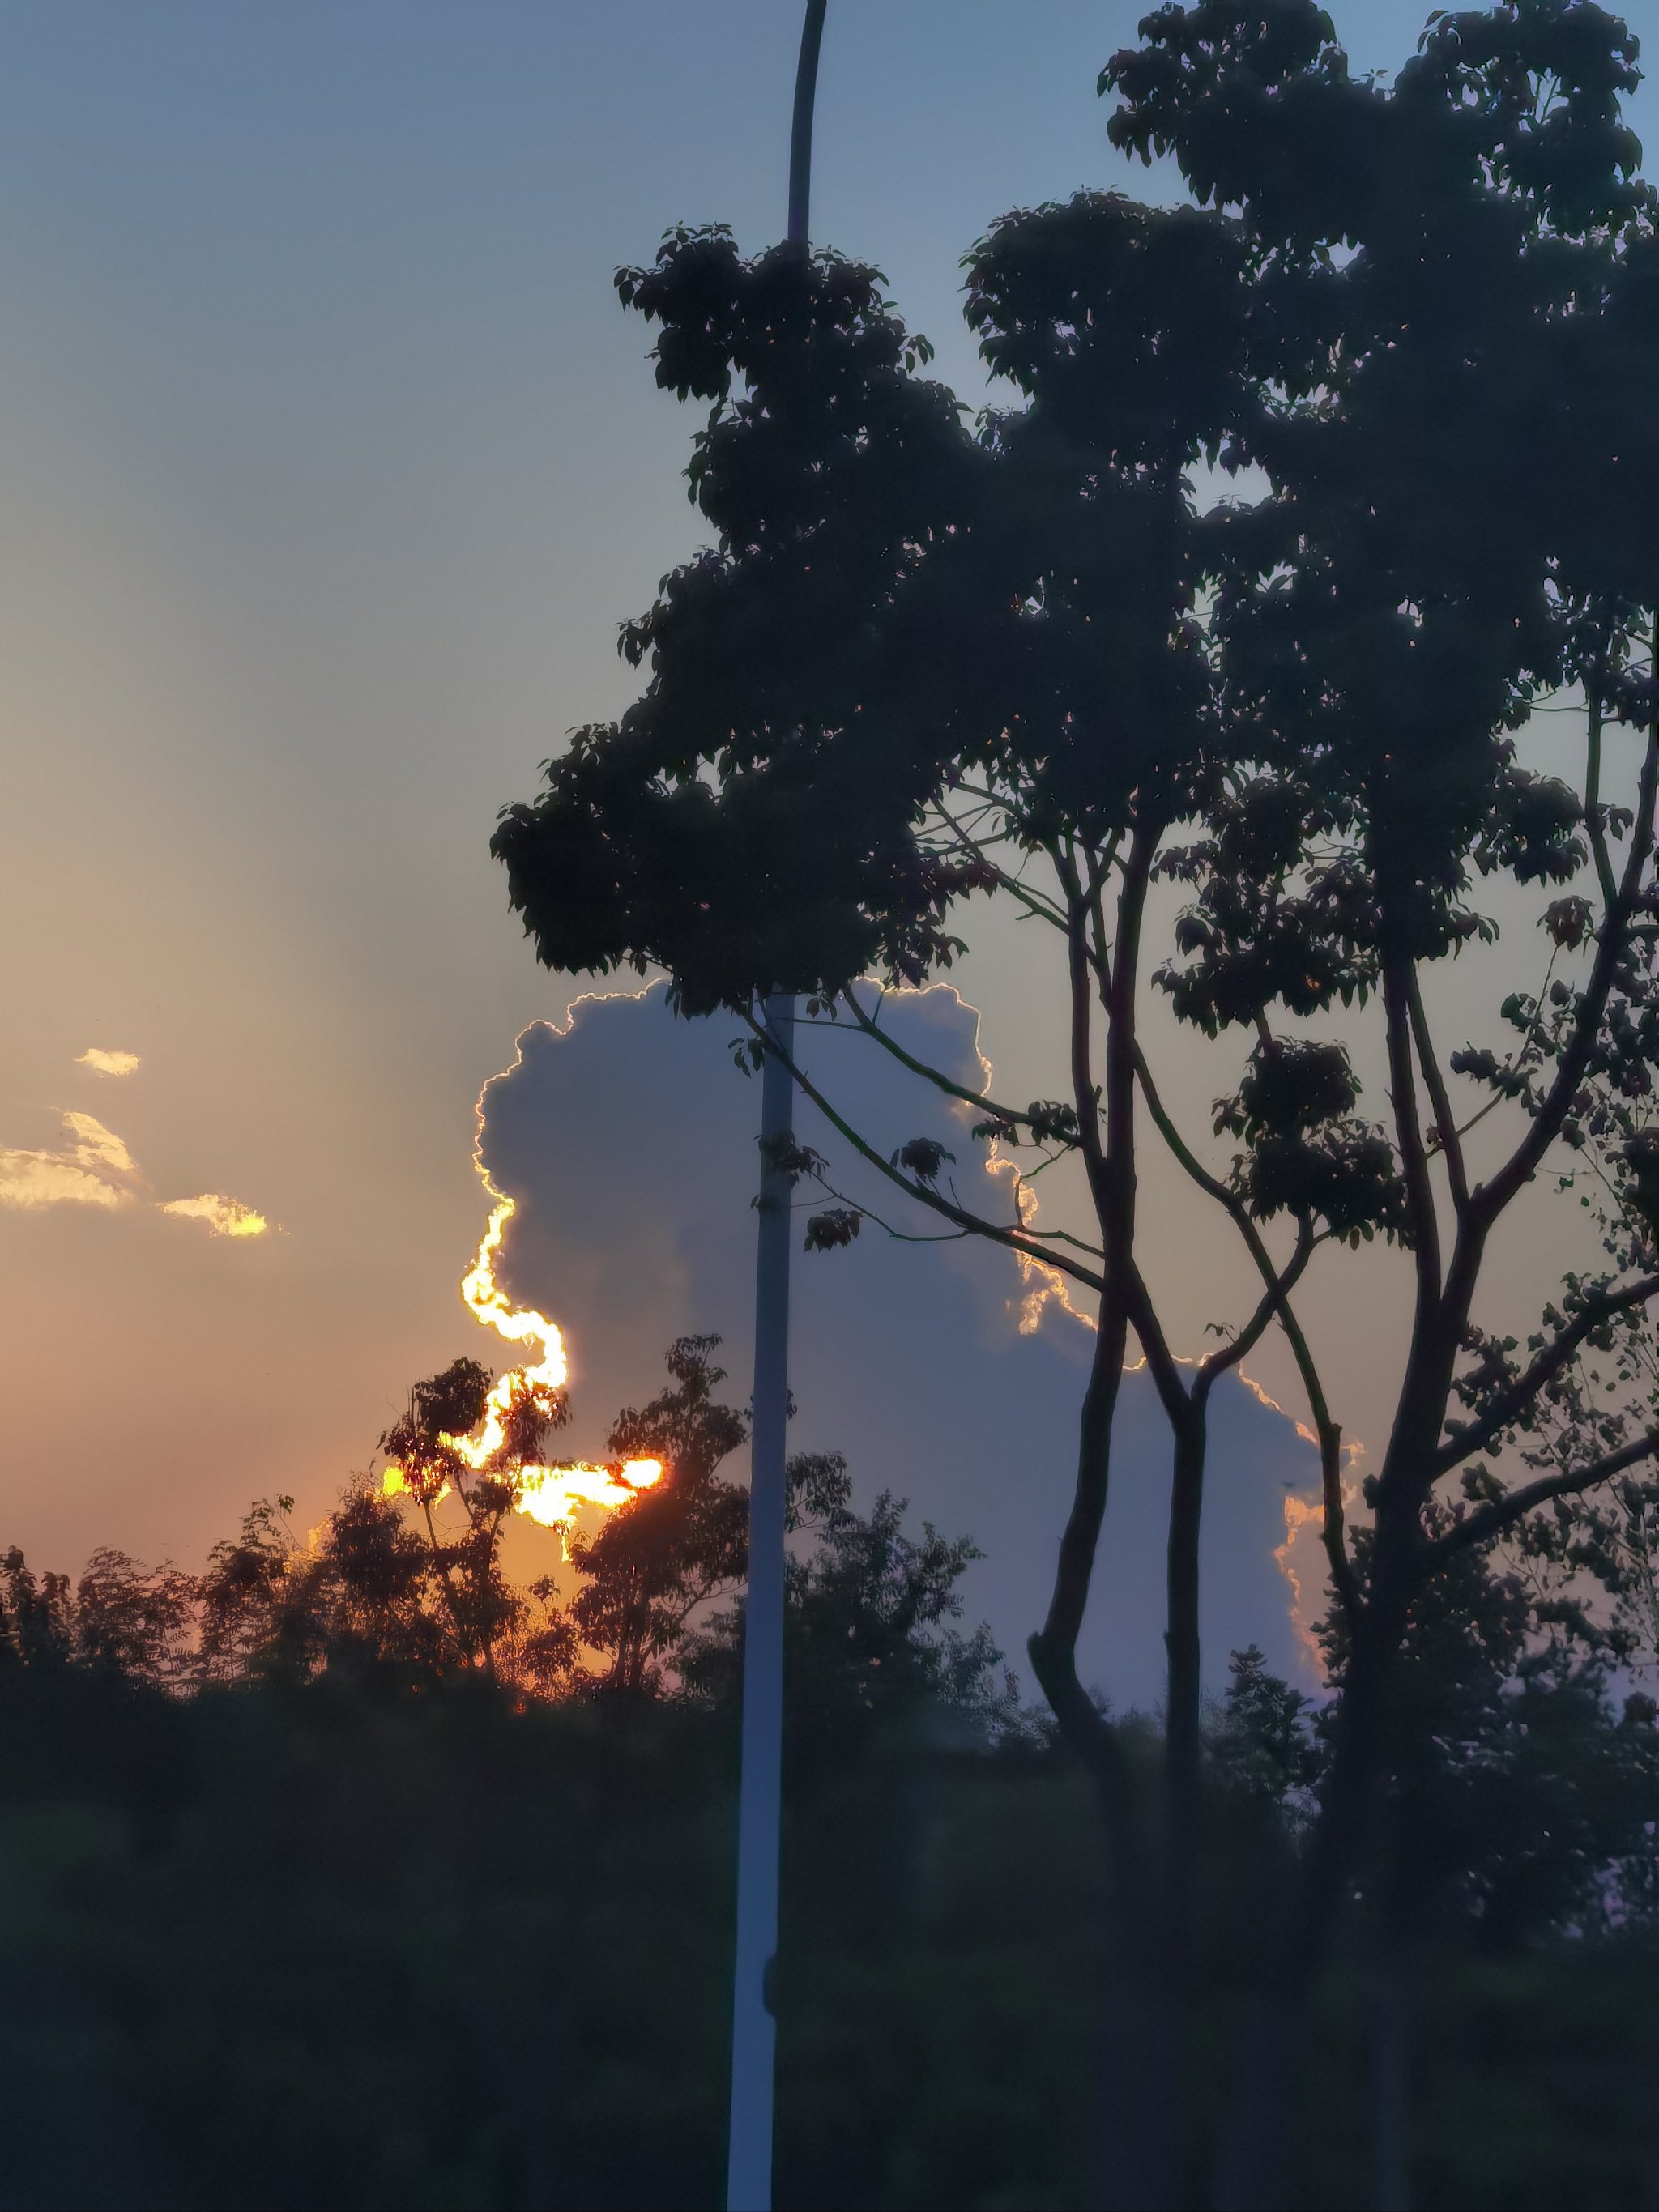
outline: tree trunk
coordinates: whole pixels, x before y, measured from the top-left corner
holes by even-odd
[[[1372,1601],[1351,1654],[1338,1720],[1331,1771],[1309,1853],[1287,1908],[1250,2021],[1218,2160],[1214,2198],[1217,2212],[1278,2212],[1285,2200],[1288,2134],[1299,2094],[1301,2054],[1309,2002],[1362,1846],[1383,1754],[1382,1700],[1389,1670],[1405,1626],[1404,1586],[1389,1591],[1374,1587]]]
[[[1147,1820],[1119,1738],[1077,1680],[1076,1650],[1106,1505],[1112,1421],[1120,1388],[1127,1332],[1121,1310],[1103,1309],[1080,1425],[1078,1490],[1061,1544],[1054,1596],[1043,1632],[1030,1639],[1032,1668],[1066,1741],[1094,1781],[1109,1866],[1113,1947],[1099,2022],[1089,2200],[1103,2212],[1179,2212],[1187,2202],[1179,2169],[1185,2041],[1170,1943],[1164,1823]]]
[[[1188,1980],[1191,1901],[1201,1814],[1202,1703],[1199,1552],[1207,1438],[1206,1406],[1199,1400],[1190,1405],[1176,1434],[1167,1558],[1167,1694],[1165,1727],[1165,1762],[1168,1814],[1164,1888],[1167,1948],[1178,1991],[1184,1992]]]

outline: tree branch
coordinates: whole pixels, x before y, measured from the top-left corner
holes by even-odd
[[[1321,1458],[1324,1542],[1337,1595],[1351,1620],[1358,1620],[1360,1603],[1358,1583],[1346,1550],[1345,1517],[1340,1486],[1341,1429],[1332,1419],[1317,1367],[1287,1294],[1281,1289],[1276,1300],[1278,1315],[1307,1397]],[[1183,1139],[1158,1094],[1144,1051],[1137,1047],[1137,1073],[1151,1117],[1176,1158],[1200,1188],[1223,1206],[1238,1230],[1265,1285],[1275,1284],[1278,1274],[1263,1241],[1238,1194],[1204,1168]]]
[[[1068,899],[1072,1030],[1072,1075],[1082,1148],[1103,1234],[1108,1267],[1142,1348],[1165,1413],[1177,1428],[1191,1414],[1192,1401],[1133,1256],[1135,1175],[1133,1107],[1136,1058],[1134,1005],[1139,937],[1156,837],[1136,834],[1124,866],[1116,953],[1106,991],[1106,1143],[1101,1143],[1099,1097],[1094,1085],[1090,1044],[1091,1006],[1096,977],[1103,971],[1091,957],[1088,933],[1091,919],[1103,925],[1096,884],[1085,892],[1073,856],[1055,854],[1055,865]]]
[[[1256,1344],[1304,1272],[1316,1244],[1310,1217],[1303,1216],[1299,1220],[1295,1249],[1285,1269],[1272,1277],[1248,1322],[1233,1338],[1200,1363],[1194,1395],[1206,1398],[1216,1380],[1241,1363]]]
[[[1093,1078],[1091,1027],[1093,976],[1087,941],[1088,912],[1075,866],[1070,857],[1054,856],[1068,902],[1067,947],[1070,998],[1070,1069],[1079,1144],[1107,1253],[1111,1255],[1113,1238],[1108,1218],[1121,1209],[1121,1162],[1115,1175],[1109,1172],[1101,1133],[1100,1095]],[[1132,1210],[1121,1224],[1122,1249],[1115,1261],[1109,1256],[1109,1267],[1121,1263],[1133,1231]],[[1115,1006],[1108,1012],[1107,1046],[1109,1061],[1115,1018],[1120,1010]]]
[[[1435,1052],[1422,998],[1419,976],[1414,963],[1407,970],[1407,991],[1411,1024],[1418,1057],[1435,1117],[1435,1133],[1438,1148],[1446,1162],[1454,1207],[1461,1218],[1468,1203],[1468,1187],[1462,1144],[1443,1073]]]
[[[1559,1060],[1548,1092],[1516,1151],[1491,1182],[1477,1188],[1471,1198],[1471,1212],[1487,1225],[1498,1217],[1537,1168],[1565,1118],[1588,1065],[1626,939],[1626,926],[1635,907],[1642,872],[1653,850],[1656,796],[1659,792],[1659,727],[1649,732],[1642,769],[1631,847],[1616,896],[1606,914],[1589,981],[1586,986],[1571,1040]]]
[[[1606,672],[1599,659],[1592,670],[1593,683],[1587,702],[1587,751],[1584,800],[1584,814],[1605,911],[1610,912],[1617,898],[1617,882],[1607,840],[1606,823],[1600,800],[1604,709],[1601,694]]]
[[[1384,953],[1382,968],[1390,1093],[1411,1225],[1416,1265],[1419,1328],[1438,1303],[1443,1283],[1438,1219],[1419,1113],[1413,1061],[1410,962],[1395,951]]]
[[[1036,1127],[1036,1118],[1030,1113],[1003,1106],[988,1097],[956,1082],[934,1067],[909,1053],[892,1037],[859,1004],[850,990],[844,995],[861,1030],[910,1071],[926,1079],[943,1093],[984,1110],[988,1115],[1016,1126]],[[812,1024],[815,1029],[831,1030],[834,1024]]]
[[[985,1219],[900,1173],[846,1121],[751,1012],[744,1011],[743,1018],[767,1049],[778,1054],[800,1091],[864,1159],[896,1188],[960,1226],[1043,1265],[1054,1267],[1100,1292],[1105,1287],[1103,1275],[1051,1250],[1021,1230],[1009,1229]]]
[[[940,805],[933,810],[957,843],[996,877],[998,885],[1024,907],[1034,918],[1042,918],[1064,934],[1067,927],[1065,915],[989,856],[983,844]]]
[[[1434,1462],[1435,1480],[1492,1443],[1513,1424],[1540,1390],[1565,1364],[1596,1328],[1611,1317],[1642,1305],[1659,1294],[1659,1273],[1644,1277],[1615,1296],[1593,1295],[1571,1321],[1510,1384],[1486,1413],[1457,1431],[1437,1452]]]
[[[1421,1549],[1420,1559],[1424,1563],[1436,1563],[1448,1554],[1475,1547],[1501,1534],[1538,1505],[1592,1488],[1659,1452],[1659,1432],[1651,1432],[1584,1468],[1541,1478],[1474,1511]]]

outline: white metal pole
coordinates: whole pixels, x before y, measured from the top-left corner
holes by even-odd
[[[748,1569],[744,1627],[735,1959],[726,2212],[771,2212],[775,2027],[772,1983],[777,1941],[782,1720],[788,1309],[792,1181],[776,1162],[793,1133],[793,1079],[779,1053],[769,1053],[763,1063],[762,1165],[758,1231]],[[806,252],[813,104],[826,0],[808,0],[797,72],[791,148],[787,239],[793,247]],[[784,1054],[793,1058],[795,1003],[793,994],[775,994],[765,1002],[765,1029]]]
[[[791,1217],[789,1177],[773,1164],[772,1150],[791,1134],[792,1079],[780,1058],[769,1055],[763,1063],[762,1194],[759,1220],[748,1576],[744,1623],[740,1793],[727,2200],[728,2212],[771,2212],[775,2026],[771,1985],[777,1937],[782,1712],[787,1317]],[[793,1042],[794,1000],[781,994],[767,1001],[767,1029],[787,1052]]]

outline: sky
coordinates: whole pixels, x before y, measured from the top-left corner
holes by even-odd
[[[677,220],[729,222],[750,249],[781,229],[798,14],[793,0],[427,4],[427,0],[13,0],[0,10],[0,668],[5,969],[0,989],[0,1364],[8,1405],[0,1540],[70,1568],[98,1541],[194,1561],[256,1496],[289,1492],[313,1522],[372,1451],[413,1378],[483,1345],[456,1295],[488,1206],[472,1154],[479,1091],[580,988],[534,967],[486,848],[494,821],[576,724],[614,715],[631,694],[615,629],[701,540],[681,477],[693,420],[653,387],[644,331],[617,309],[610,278]],[[1127,168],[1108,149],[1095,78],[1139,10],[1059,0],[831,0],[819,91],[813,235],[875,261],[964,398],[985,392],[958,311],[961,252],[1006,208],[1108,183],[1169,197],[1172,178]],[[863,1304],[831,1349],[830,1275],[812,1277],[798,1317],[802,1435],[848,1448],[865,1493],[887,1481],[988,1549],[972,1598],[1011,1644],[1026,1633],[1060,1520],[1078,1353],[1072,1322],[1019,1339],[1001,1285],[912,1275],[857,1253]],[[721,1326],[743,1370],[742,1247],[754,1107],[708,1031],[697,1084],[664,1073],[693,1042],[647,1009],[617,1014],[637,1073],[553,1085],[520,1148],[591,1212],[513,1264],[568,1324],[582,1418],[655,1387],[665,1330]],[[707,1077],[732,1102],[729,1268],[671,1294],[652,1275],[688,1185],[647,1132],[621,1151],[604,1095],[721,1120]],[[1055,1092],[1054,998],[1017,932],[991,928],[959,978],[1001,1084],[1018,1098]],[[1388,1359],[1407,1325],[1398,1262],[1370,1255],[1316,1315],[1351,1437],[1381,1434]],[[1252,1464],[1247,1569],[1268,1639],[1293,1634],[1271,1547],[1305,1470],[1292,1424],[1240,1389],[1230,1433]],[[1182,1194],[1153,1177],[1154,1271],[1189,1352],[1243,1295],[1243,1275]],[[1410,52],[1420,11],[1368,0],[1334,12],[1358,66],[1389,66]],[[972,1371],[1000,1408],[963,1401],[939,1317],[960,1310],[997,1349]],[[1220,1083],[1190,1041],[1168,1039],[1166,1085],[1199,1129]],[[525,1064],[607,1066],[595,1014]],[[903,1331],[867,1325],[893,1299],[933,1318],[929,1358],[907,1362]],[[1557,1263],[1553,1227],[1507,1257],[1517,1279]],[[1264,1347],[1254,1379],[1293,1413],[1291,1380]],[[1100,1647],[1115,1694],[1146,1694],[1127,1659]]]

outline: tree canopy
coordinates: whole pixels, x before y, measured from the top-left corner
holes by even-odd
[[[1647,1314],[1659,1287],[1652,1192],[1658,702],[1651,522],[1659,489],[1659,228],[1620,104],[1638,80],[1629,27],[1588,0],[1521,0],[1434,16],[1391,79],[1354,75],[1325,11],[1304,0],[1160,7],[1102,73],[1112,143],[1128,158],[1173,157],[1187,204],[1154,207],[1109,190],[1003,216],[966,255],[966,315],[1012,400],[969,419],[866,263],[784,247],[746,259],[726,231],[675,229],[619,295],[656,325],[659,385],[708,408],[688,477],[714,539],[621,635],[645,689],[617,724],[576,732],[534,800],[506,810],[494,843],[539,957],[561,969],[664,968],[684,1013],[734,1009],[762,1042],[761,1003],[780,988],[896,1051],[854,983],[918,984],[958,957],[978,900],[997,896],[1053,931],[1071,1096],[1024,1107],[915,1071],[981,1115],[976,1137],[1036,1164],[1076,1157],[1093,1220],[1062,1229],[964,1201],[911,1146],[853,1127],[796,1052],[794,1076],[869,1166],[960,1231],[988,1237],[1095,1292],[1098,1334],[1054,1601],[1031,1657],[1060,1723],[1097,1778],[1146,1984],[1109,2130],[1146,2151],[1121,2185],[1134,2203],[1188,2202],[1176,2157],[1201,1727],[1198,1553],[1213,1381],[1278,1329],[1301,1377],[1323,1466],[1323,1531],[1349,1648],[1331,1761],[1258,2021],[1218,2201],[1273,2202],[1291,2046],[1388,1767],[1388,1686],[1428,1584],[1538,1511],[1595,1492],[1643,1512],[1659,1436]],[[1149,1828],[1132,1804],[1122,1747],[1076,1680],[1075,1650],[1108,1501],[1113,1410],[1132,1342],[1146,1358],[1171,1429],[1166,1807]],[[1381,1237],[1410,1255],[1410,1334],[1392,1426],[1350,1539],[1340,1421],[1297,1299],[1351,1245]],[[1195,1365],[1184,1364],[1142,1267],[1142,1139],[1163,1146],[1243,1243],[1260,1298]],[[1606,1258],[1512,1334],[1487,1261],[1495,1230],[1549,1173],[1601,1209]],[[1439,963],[1486,957],[1504,911],[1530,901],[1544,946],[1537,988],[1492,990],[1489,1036],[1437,1038],[1427,983]],[[1218,1045],[1214,1147],[1161,1091],[1156,1004]],[[1382,1112],[1366,1112],[1356,1070],[1368,1035],[1387,1073]],[[846,1245],[861,1214],[847,1205],[808,1228],[809,1244]],[[1160,940],[1152,887],[1168,879],[1187,904]]]

